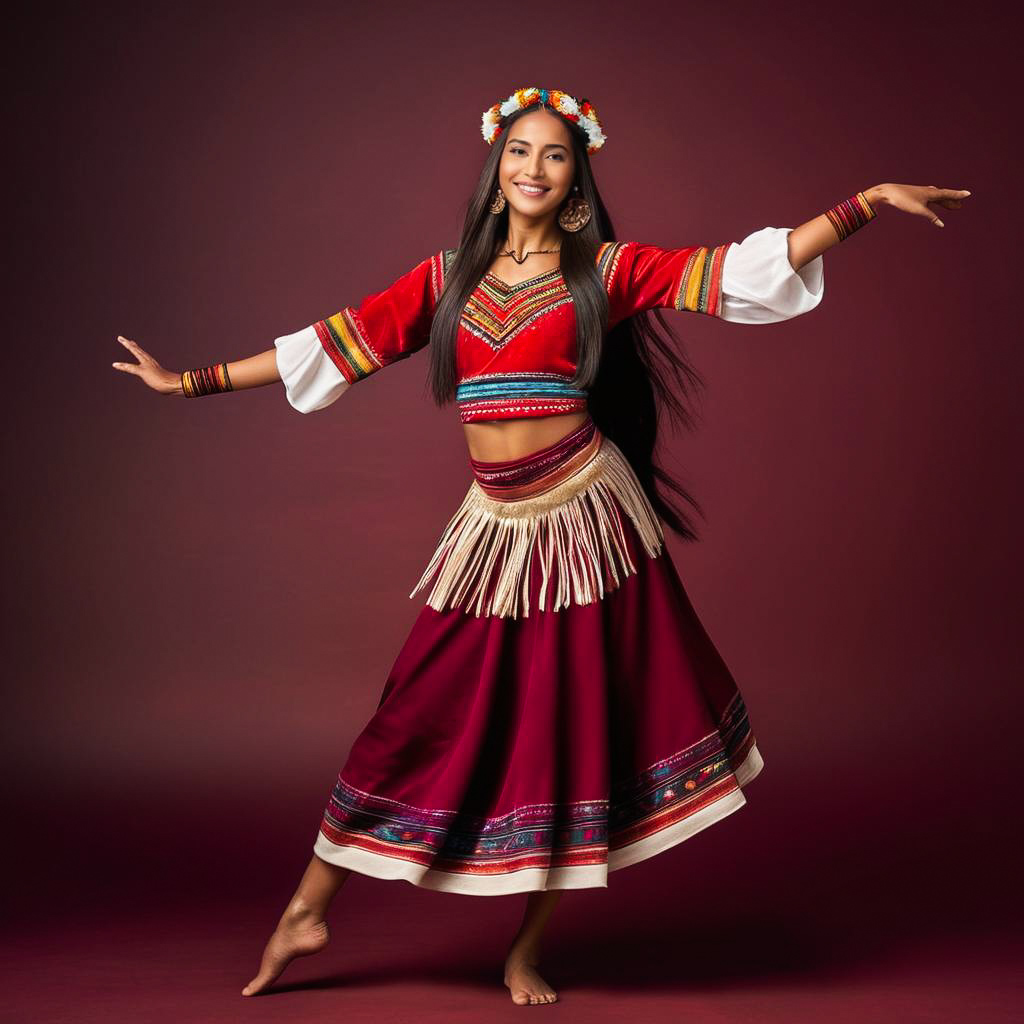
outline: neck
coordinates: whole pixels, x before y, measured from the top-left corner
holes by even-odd
[[[509,216],[508,232],[503,249],[510,249],[520,256],[529,251],[546,250],[557,250],[561,247],[562,233],[556,222],[556,213],[542,218],[528,218],[511,209]]]

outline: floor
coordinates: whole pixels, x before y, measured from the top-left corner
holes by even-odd
[[[409,885],[352,876],[331,913],[332,943],[323,954],[294,962],[270,995],[245,999],[239,991],[255,972],[262,944],[281,906],[267,895],[244,906],[213,904],[186,910],[172,901],[140,912],[73,909],[65,922],[34,927],[28,915],[4,939],[2,1020],[40,1024],[100,1021],[197,1024],[243,1021],[447,1022],[519,1020],[523,1012],[542,1012],[547,1019],[647,1022],[784,1022],[788,1024],[868,1024],[872,1022],[982,1024],[1020,1020],[1021,940],[987,931],[890,929],[882,919],[869,937],[857,918],[848,932],[803,908],[759,914],[736,911],[725,899],[720,917],[710,917],[703,900],[699,918],[686,922],[672,908],[679,894],[668,892],[664,901],[645,896],[629,912],[611,911],[610,890],[567,893],[550,928],[545,953],[548,980],[560,991],[560,1001],[543,1009],[514,1006],[501,982],[502,951],[521,913],[520,897],[478,898],[425,892]]]

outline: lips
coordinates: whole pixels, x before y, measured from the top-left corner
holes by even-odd
[[[526,183],[514,182],[523,194],[532,197],[538,197],[545,194],[549,189],[542,186],[531,186]]]

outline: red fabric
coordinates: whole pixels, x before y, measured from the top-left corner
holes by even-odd
[[[645,243],[631,242],[623,246],[619,266],[606,285],[609,292],[609,328],[627,317],[654,308],[680,309],[679,294],[688,270],[696,259],[716,255],[714,267],[708,266],[705,283],[706,293],[701,308],[689,310],[718,316],[721,308],[721,267],[727,246],[714,247],[694,246],[668,249]]]
[[[474,616],[459,610],[422,609],[387,678],[377,710],[352,745],[324,815],[320,830],[333,843],[466,875],[607,863],[609,851],[649,837],[739,788],[733,773],[755,743],[736,683],[697,617],[667,551],[651,560],[628,524],[629,552],[640,570],[600,601],[518,619]],[[657,764],[678,755],[692,775],[677,782],[677,792],[658,790]],[[517,827],[501,828],[507,848],[488,847],[488,834],[507,815]],[[593,808],[581,824],[579,801],[609,801]],[[537,814],[536,828],[522,828],[529,814]],[[704,783],[700,765],[716,764]],[[534,604],[540,581],[534,572]],[[665,809],[653,804],[666,794]]]
[[[551,611],[538,608],[542,573],[538,557],[531,564],[531,614],[524,618],[477,616],[457,608],[440,612],[425,604],[392,666],[375,713],[353,743],[319,826],[330,856],[343,857],[346,848],[467,878],[512,877],[525,870],[609,866],[609,853],[643,841],[645,857],[686,838],[677,830],[734,798],[741,785],[735,773],[754,750],[754,737],[738,687],[694,611],[667,549],[651,559],[626,512],[616,503],[635,573],[625,577],[600,600]],[[547,468],[556,444],[512,462],[473,463],[477,477]],[[392,878],[379,866],[352,866]],[[666,829],[675,829],[676,839],[664,840]]]
[[[572,385],[577,366],[576,320],[572,298],[557,268],[508,287],[491,273],[485,276],[464,308],[457,335],[456,356],[457,384],[473,399],[459,402],[463,421],[552,415],[586,408],[586,393]],[[431,323],[445,279],[446,252],[442,250],[419,264],[388,287],[318,324],[318,336],[333,360],[351,383],[428,345]],[[698,246],[669,249],[638,242],[616,242],[599,245],[595,260],[609,299],[608,329],[627,317],[655,307],[682,309],[688,281],[696,280],[700,298],[693,311],[719,315],[721,295],[720,278],[726,245],[710,249]]]
[[[355,319],[361,326],[365,337],[383,366],[408,356],[427,344],[434,313],[442,282],[443,253],[438,252],[422,261],[387,288],[364,298],[354,312]]]

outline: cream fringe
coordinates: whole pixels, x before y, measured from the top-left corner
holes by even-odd
[[[529,616],[530,569],[534,552],[540,548],[543,574],[538,606],[544,609],[549,580],[555,569],[554,611],[571,603],[590,604],[620,584],[619,563],[624,577],[637,572],[626,547],[622,521],[612,498],[616,499],[630,517],[650,558],[661,553],[664,538],[659,520],[625,456],[606,436],[594,458],[568,480],[537,497],[510,502],[492,500],[474,480],[459,509],[447,524],[427,569],[409,596],[413,597],[441,567],[426,604],[439,611],[455,606],[474,607],[475,616]],[[497,565],[502,565],[491,599],[484,601]],[[602,578],[602,551],[613,579]]]

